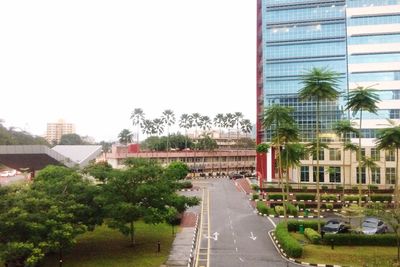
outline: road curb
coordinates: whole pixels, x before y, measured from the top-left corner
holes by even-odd
[[[195,229],[193,233],[192,244],[192,245],[188,261],[188,267],[191,267],[194,259],[194,253],[196,245],[198,231],[199,225],[198,226],[199,220],[199,214],[196,214],[196,220]]]
[[[288,215],[289,220],[290,219],[294,218],[303,219],[311,219],[315,218],[315,219],[319,217],[317,216],[300,216],[302,215],[298,216]],[[284,216],[282,215],[271,215],[263,214],[257,211],[257,213],[258,215],[263,217],[278,218],[284,218]],[[320,218],[324,218],[324,216],[322,215],[320,215]]]
[[[275,236],[274,231],[275,230],[270,230],[268,233],[269,236],[272,242],[279,253],[280,253],[281,257],[290,262],[301,266],[309,266],[328,267],[348,267],[350,266],[337,265],[327,264],[315,263],[311,263],[299,261],[290,257],[284,252]]]
[[[200,189],[181,189],[178,191],[183,192],[187,192],[200,191]]]

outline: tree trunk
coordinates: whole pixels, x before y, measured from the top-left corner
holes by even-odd
[[[134,233],[135,229],[134,227],[134,223],[132,220],[130,223],[130,237],[131,245],[134,246],[135,246],[135,242]]]
[[[318,232],[321,233],[320,218],[320,209],[321,205],[320,200],[320,187],[319,183],[320,177],[319,178],[320,174],[319,167],[320,167],[319,158],[319,153],[320,153],[319,149],[320,145],[319,134],[319,109],[319,98],[317,101],[317,108],[316,113],[317,111],[316,130],[316,136],[317,140],[316,145],[317,166],[317,170],[316,173],[317,173],[316,177],[317,181],[316,185],[317,201],[317,210]]]
[[[395,209],[398,209],[399,205],[399,199],[398,184],[398,180],[399,162],[399,150],[400,149],[396,148],[396,167],[395,184]]]
[[[361,140],[362,134],[361,134],[362,116],[362,109],[360,112],[359,135],[359,140],[358,157],[358,166],[359,172],[358,176],[359,182],[358,180],[359,194],[359,205],[361,208],[362,202],[361,204],[362,198],[362,175],[361,170],[362,172],[361,161],[361,150],[362,152],[361,144]]]
[[[343,184],[342,195],[342,199],[340,200],[344,200],[345,190],[345,183],[346,179],[345,172],[345,155],[344,142],[343,144],[343,150],[342,148],[343,153],[343,157],[342,161],[343,165],[342,163],[343,169]]]

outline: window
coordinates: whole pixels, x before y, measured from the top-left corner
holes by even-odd
[[[319,156],[319,160],[324,160],[324,149],[320,149]],[[317,156],[315,153],[313,156],[313,160],[317,160]]]
[[[366,171],[365,167],[362,167],[361,170],[361,182],[362,184],[366,184],[366,174],[365,170]],[[356,169],[356,173],[357,177],[356,178],[358,184],[359,182],[359,172],[360,168],[357,167]]]
[[[361,158],[364,158],[365,156],[365,148],[361,148]],[[356,159],[358,162],[359,158],[359,153],[357,149],[356,154]]]
[[[341,159],[341,153],[340,149],[335,148],[331,148],[330,150],[329,148],[329,157],[331,161],[340,161]]]
[[[307,166],[301,166],[300,181],[303,182],[309,182],[309,167]]]
[[[372,160],[376,161],[380,161],[380,152],[379,150],[375,148],[371,148],[371,156]]]
[[[378,167],[374,167],[370,169],[371,173],[371,180],[372,184],[380,184],[381,179],[380,174],[380,168]]]
[[[386,179],[386,184],[395,184],[395,168],[389,167],[391,168],[386,168],[385,172],[387,173],[385,175]]]
[[[395,151],[393,150],[386,150],[385,153],[385,160],[388,161],[395,161]]]
[[[324,182],[324,168],[325,167],[321,166],[319,168],[319,182]],[[313,182],[316,182],[317,171],[317,167],[315,166],[313,166]]]
[[[332,183],[340,183],[341,181],[341,168],[339,167],[329,167],[329,182]]]

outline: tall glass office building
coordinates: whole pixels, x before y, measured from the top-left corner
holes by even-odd
[[[344,97],[349,90],[358,86],[372,86],[377,89],[382,100],[378,114],[364,114],[368,120],[364,122],[364,136],[373,138],[377,128],[385,127],[386,118],[400,119],[400,0],[258,0],[257,41],[257,113],[258,117],[257,134],[257,142],[270,141],[271,132],[261,128],[262,111],[273,103],[294,108],[294,115],[302,134],[302,140],[306,142],[314,138],[316,119],[316,105],[312,102],[299,101],[298,93],[302,86],[300,79],[304,73],[314,67],[326,67],[341,74],[340,89],[343,95],[338,101],[321,103],[321,137],[332,138],[332,125],[337,121],[348,117],[349,113],[344,111]],[[274,164],[270,154],[270,160],[258,158],[258,170],[264,172],[271,169],[266,166],[265,161]],[[264,177],[274,175],[263,173]]]

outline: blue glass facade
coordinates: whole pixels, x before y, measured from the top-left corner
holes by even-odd
[[[263,46],[263,69],[264,107],[274,104],[278,104],[294,108],[294,116],[302,133],[302,141],[309,141],[314,138],[316,122],[316,103],[299,101],[298,92],[302,87],[300,80],[302,75],[313,67],[326,67],[341,73],[341,90],[344,94],[347,90],[346,27],[346,14],[345,1],[334,0],[330,1],[292,0],[263,0],[262,4]],[[331,132],[332,124],[342,118],[342,100],[321,103],[321,127],[323,132]],[[265,134],[266,140],[270,139],[271,133],[267,130]]]

